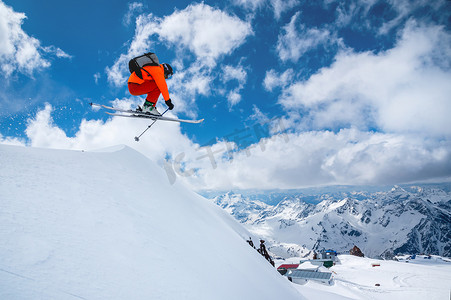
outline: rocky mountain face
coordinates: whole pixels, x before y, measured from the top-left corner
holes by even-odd
[[[213,201],[224,209],[246,226],[249,231],[258,239],[262,238],[266,240],[270,250],[275,255],[285,258],[293,256],[309,256],[314,251],[331,248],[339,252],[347,252],[356,244],[366,256],[389,258],[401,253],[412,254],[425,253],[451,257],[451,194],[448,189],[439,186],[429,187],[402,187],[396,186],[387,192],[351,192],[318,194],[313,197],[300,194],[287,196],[276,205],[269,205],[252,197],[229,193],[215,197]]]

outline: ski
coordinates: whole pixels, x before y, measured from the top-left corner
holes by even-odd
[[[113,116],[127,117],[134,118],[149,119],[153,120],[170,121],[184,123],[198,124],[204,121],[204,119],[196,120],[188,120],[168,117],[153,115],[141,112],[134,110],[126,110],[100,104],[92,103],[90,103],[91,106],[95,106],[100,107],[111,110],[115,112],[119,112],[120,113],[116,113],[106,112],[106,113]],[[124,114],[119,114],[121,113],[126,113]]]
[[[134,110],[129,110],[121,109],[104,105],[102,104],[90,103],[91,106],[95,106],[100,107],[111,110],[119,112],[132,113],[139,113],[138,111]]]
[[[129,114],[123,114],[117,113],[105,112],[109,115],[113,116],[126,117],[133,118],[148,119],[153,120],[170,121],[182,123],[198,124],[204,121],[204,119],[196,120],[189,120],[173,118],[161,116],[152,115],[133,111],[133,113]]]

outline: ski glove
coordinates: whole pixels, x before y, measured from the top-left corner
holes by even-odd
[[[174,104],[173,106],[172,102],[170,98],[169,100],[165,101],[166,105],[168,106],[169,110],[172,110],[174,108]]]

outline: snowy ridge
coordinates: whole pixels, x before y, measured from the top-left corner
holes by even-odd
[[[306,203],[302,195],[287,197],[276,205],[265,205],[238,194],[228,194],[215,197],[213,201],[230,213],[253,233],[272,242],[271,253],[283,257],[311,255],[310,250],[319,250],[323,248],[332,248],[344,254],[357,244],[367,256],[390,258],[399,253],[417,254],[422,253],[451,257],[451,193],[444,188],[420,187],[401,188],[397,186],[387,192],[351,192],[338,194],[322,194],[317,196],[319,203]],[[235,203],[240,203],[240,215],[234,212]]]
[[[0,299],[277,299],[304,299],[297,290],[244,241],[249,233],[225,212],[209,201],[178,184],[171,186],[160,168],[141,154],[124,146],[97,152],[83,152],[40,149],[0,145],[0,274]]]

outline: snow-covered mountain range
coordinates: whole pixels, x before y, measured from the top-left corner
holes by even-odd
[[[271,245],[270,250],[274,255],[286,258],[292,256],[305,256],[312,255],[311,251],[331,248],[346,254],[355,244],[369,257],[377,257],[390,258],[399,253],[423,253],[451,257],[451,195],[448,184],[437,185],[409,186],[396,186],[387,191],[329,192],[312,195],[298,194],[284,195],[278,204],[271,205],[259,200],[255,196],[229,193],[214,197],[213,201],[227,211],[246,227],[257,238],[263,238]],[[273,192],[270,199],[277,198]]]
[[[445,299],[449,294],[448,284],[451,279],[451,262],[440,257],[429,259],[419,258],[408,263],[395,261],[383,262],[379,260],[343,255],[338,256],[340,263],[332,268],[336,283],[329,287],[313,281],[301,286],[291,283],[277,272],[262,256],[244,241],[250,236],[254,238],[264,234],[303,240],[292,233],[299,228],[298,219],[302,219],[317,230],[315,214],[318,220],[338,218],[356,219],[362,208],[350,200],[324,199],[323,204],[313,205],[294,199],[283,201],[274,207],[259,201],[250,205],[241,197],[229,194],[221,199],[230,204],[227,208],[231,211],[234,201],[236,210],[245,224],[240,224],[211,201],[200,196],[179,183],[171,185],[160,167],[138,152],[123,145],[99,151],[69,151],[0,145],[0,299],[66,300],[81,299],[219,299],[372,299],[395,300]],[[432,208],[445,207],[447,195],[438,191],[415,216]],[[273,246],[272,251],[287,252],[288,244],[281,243],[279,248]],[[335,223],[322,221],[323,227],[328,230]],[[266,199],[276,201],[281,195],[275,194]],[[403,215],[418,210],[410,207]],[[271,233],[271,226],[281,228]],[[253,229],[252,233],[245,229],[246,225]],[[373,262],[381,266],[377,268],[372,267]],[[376,221],[374,212],[369,218]],[[298,258],[289,258],[299,264]],[[390,219],[386,227],[395,222]]]

